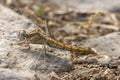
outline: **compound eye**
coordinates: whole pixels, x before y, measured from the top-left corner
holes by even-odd
[[[21,40],[25,40],[26,35],[26,31],[25,30],[21,30],[18,34],[18,38]]]

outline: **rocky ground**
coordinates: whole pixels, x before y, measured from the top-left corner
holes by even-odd
[[[103,3],[98,1],[93,2],[86,0],[84,1],[80,0],[76,0],[73,4],[71,8],[70,6],[73,0],[67,1],[58,1],[50,0],[47,2],[44,0],[37,0],[33,4],[34,0],[26,1],[28,0],[17,0],[19,1],[11,0],[5,0],[7,2],[1,1],[0,10],[0,42],[0,80],[56,80],[120,80],[120,40],[119,42],[120,35],[119,18],[120,20],[119,13],[119,7],[120,1],[113,1],[112,5],[106,6],[100,4],[110,4],[109,0],[103,0]],[[35,29],[39,29],[45,32],[46,28],[46,24],[45,22],[46,16],[49,20],[48,25],[48,35],[52,38],[66,44],[70,44],[74,46],[88,48],[88,47],[94,49],[98,55],[82,55],[74,57],[70,55],[75,53],[55,47],[48,46],[46,51],[43,44],[30,44],[30,49],[23,46],[18,45],[19,41],[18,34],[23,29],[28,31],[28,32]],[[96,10],[95,7],[103,13],[95,17],[95,18],[90,25],[88,21],[91,15],[95,15]],[[35,14],[36,9],[40,10],[39,14]],[[36,5],[41,5],[42,9],[37,9],[41,7],[36,7]],[[76,6],[81,3],[83,5]],[[94,6],[90,4],[91,2]],[[102,5],[98,6],[97,4]],[[87,10],[92,9],[89,11]]]

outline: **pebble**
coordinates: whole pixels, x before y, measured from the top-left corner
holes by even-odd
[[[106,65],[110,63],[111,59],[111,57],[106,55],[97,55],[95,56],[87,56],[89,57],[85,56],[83,58],[83,56],[77,59],[75,59],[75,63],[83,64],[82,63],[95,64]]]

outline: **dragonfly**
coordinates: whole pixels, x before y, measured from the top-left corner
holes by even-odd
[[[29,43],[38,44],[42,44],[46,41],[47,44],[51,46],[57,46],[55,47],[59,48],[70,51],[79,53],[80,55],[85,54],[96,54],[96,51],[91,48],[86,49],[86,48],[77,47],[69,45],[64,44],[54,39],[53,39],[45,34],[44,32],[39,29],[35,29],[30,32],[25,31],[27,30],[23,30],[19,32],[18,37],[20,40],[21,41],[23,42],[26,41]]]

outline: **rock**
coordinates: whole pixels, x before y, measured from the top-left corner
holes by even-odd
[[[104,65],[108,65],[111,60],[112,60],[110,56],[106,55],[99,55],[97,56],[98,64]]]
[[[79,57],[79,58],[74,60],[74,63],[78,63],[81,64],[85,63],[90,64],[96,64],[104,66],[104,65],[108,65],[110,62],[112,58],[110,56],[106,55],[95,55],[91,56],[85,56]]]
[[[112,56],[120,56],[120,32],[116,32],[109,34],[101,37],[87,40],[83,41],[82,43],[84,47],[89,47],[95,49],[98,54],[100,54]]]
[[[18,43],[18,38],[17,33],[18,35],[19,31],[24,29],[25,30],[30,31],[34,29],[39,28],[29,20],[24,17],[19,15],[13,11],[9,9],[4,7],[5,6],[0,5],[0,77],[1,75],[0,80],[20,80],[36,80],[34,74],[38,75],[38,79],[44,80],[45,79],[41,79],[46,77],[46,74],[48,74],[51,72],[58,72],[67,71],[71,69],[72,63],[70,57],[69,59],[65,57],[71,56],[70,55],[69,52],[67,52],[59,50],[59,53],[54,49],[56,52],[52,52],[48,54],[42,54],[45,53],[43,49],[33,50],[25,50],[21,49],[19,45],[16,45],[17,41]],[[64,57],[59,56],[55,56],[59,54],[61,55],[61,52],[62,53]],[[56,53],[56,55],[53,54]],[[65,52],[65,56],[64,54]],[[20,75],[21,73],[21,77]]]
[[[82,12],[88,11],[86,12],[95,11],[96,13],[96,10],[110,11],[119,12],[120,11],[119,4],[120,6],[120,1],[119,0],[113,1],[115,0],[108,1],[110,0],[102,0],[100,1],[96,0],[98,1],[88,0],[83,0],[85,1],[81,0],[70,0],[66,1],[62,0],[57,1],[55,0],[48,0],[51,2],[55,3],[64,9],[66,9],[66,4],[69,10],[80,11],[84,11]]]
[[[34,75],[35,74],[31,72],[26,70],[18,70],[16,71],[8,69],[4,69],[0,68],[0,80],[35,80]]]
[[[115,60],[113,61],[109,64],[110,69],[111,68],[118,68],[120,65],[120,60]]]

